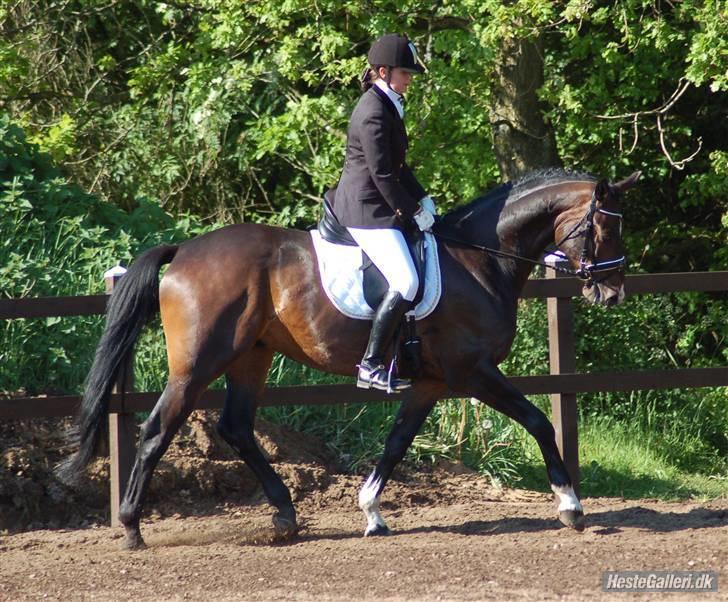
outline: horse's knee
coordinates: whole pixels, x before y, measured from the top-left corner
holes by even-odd
[[[534,407],[532,412],[527,416],[523,423],[523,425],[530,434],[540,442],[543,441],[551,441],[555,440],[555,431],[552,424],[548,419],[543,412]]]
[[[543,420],[539,421],[537,426],[535,430],[536,436],[539,440],[548,441],[555,441],[555,431],[550,421],[544,417]]]

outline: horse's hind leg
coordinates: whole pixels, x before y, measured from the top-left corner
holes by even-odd
[[[370,475],[359,493],[359,505],[365,514],[367,521],[365,536],[389,534],[389,530],[379,511],[380,496],[396,465],[401,461],[438,397],[435,392],[422,393],[415,389],[412,395],[407,397],[402,403],[395,419],[394,425],[386,440],[384,452],[374,471]]]
[[[296,515],[289,490],[264,456],[256,442],[254,434],[254,423],[257,406],[257,400],[263,391],[267,374],[272,360],[272,351],[264,347],[257,346],[237,359],[226,373],[226,384],[227,392],[225,404],[218,426],[218,432],[241,457],[260,481],[268,500],[277,510],[273,517],[273,523],[278,535],[288,537],[297,532]]]
[[[145,546],[140,531],[140,521],[144,499],[155,467],[171,442],[175,434],[191,412],[195,403],[210,382],[195,382],[185,378],[171,377],[166,387],[150,415],[142,425],[140,432],[138,450],[123,500],[120,506],[119,518],[126,530],[126,539],[123,546],[129,549],[137,549]]]

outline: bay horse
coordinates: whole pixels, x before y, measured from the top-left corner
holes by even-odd
[[[288,489],[261,452],[253,436],[257,400],[263,391],[274,351],[330,374],[352,375],[368,340],[369,322],[347,318],[333,307],[322,288],[310,233],[259,224],[237,224],[207,233],[178,246],[162,245],[145,251],[131,266],[110,297],[105,329],[98,345],[77,418],[79,449],[58,467],[58,476],[68,483],[78,478],[97,450],[105,427],[112,384],[125,359],[129,356],[144,324],[159,310],[166,339],[169,379],[154,409],[141,426],[137,454],[118,515],[125,528],[125,548],[144,547],[140,526],[143,502],[155,467],[206,388],[220,375],[226,376],[226,401],[216,429],[255,473],[275,511],[272,518],[277,535],[292,536],[297,531],[296,514]],[[417,326],[422,340],[422,372],[402,402],[382,456],[360,491],[359,504],[367,519],[366,535],[387,534],[388,528],[379,511],[380,496],[394,468],[402,458],[436,401],[448,391],[477,399],[517,421],[536,439],[543,455],[551,487],[560,500],[558,511],[561,522],[581,531],[584,525],[583,510],[556,445],[554,430],[547,417],[513,386],[497,367],[508,355],[516,332],[517,301],[529,275],[547,245],[556,244],[585,282],[582,295],[590,302],[613,306],[624,298],[624,252],[621,236],[621,195],[638,181],[639,172],[616,184],[585,174],[556,169],[533,173],[514,184],[508,184],[442,217],[436,228],[442,276],[442,297],[436,310]],[[160,283],[159,268],[170,264]]]

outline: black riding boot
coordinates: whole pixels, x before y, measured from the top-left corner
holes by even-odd
[[[368,345],[358,371],[357,386],[364,389],[375,388],[381,390],[395,392],[410,388],[411,382],[407,379],[390,378],[388,369],[384,364],[385,352],[403,316],[408,309],[411,303],[405,300],[399,292],[389,290],[375,313]]]

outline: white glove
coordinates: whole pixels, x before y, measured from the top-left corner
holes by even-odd
[[[434,215],[437,215],[437,211],[435,201],[429,195],[422,198],[419,202],[420,206]]]
[[[420,208],[413,216],[416,223],[420,230],[421,231],[425,231],[429,230],[433,225],[435,221],[432,213],[426,209]]]

